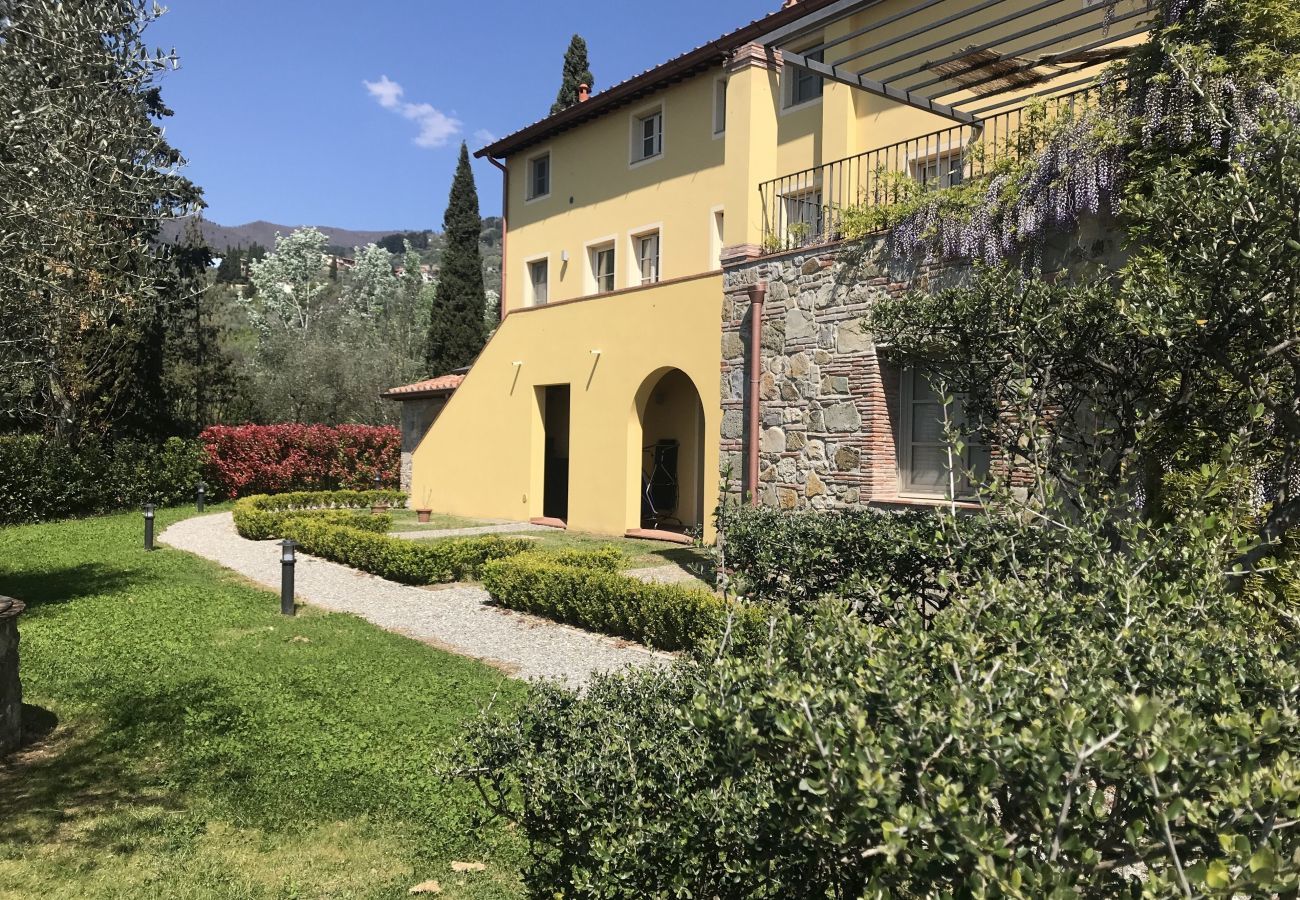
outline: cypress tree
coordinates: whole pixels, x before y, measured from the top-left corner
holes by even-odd
[[[562,84],[556,100],[551,109],[553,115],[578,103],[579,85],[584,84],[594,88],[594,77],[589,67],[587,43],[580,35],[574,34],[564,57]]]
[[[466,144],[462,143],[459,160],[444,218],[444,250],[442,255],[440,276],[432,306],[426,360],[431,375],[438,375],[471,364],[484,345],[486,337],[483,315],[486,298],[479,238],[482,226],[478,198]]]

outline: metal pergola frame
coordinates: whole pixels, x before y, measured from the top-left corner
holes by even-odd
[[[854,88],[894,100],[961,123],[978,126],[981,115],[1007,104],[988,102],[1000,94],[1023,91],[1122,58],[1132,47],[1120,43],[1147,32],[1153,9],[1148,0],[1114,0],[1110,3],[1079,0],[922,0],[840,36],[805,47],[799,42],[824,32],[826,28],[882,4],[885,0],[840,0],[759,38],[757,43],[780,50],[785,62]],[[897,23],[904,23],[904,31],[826,61],[827,52]],[[925,35],[999,6],[1007,9],[991,19],[930,41]],[[1072,90],[1090,79],[1084,78],[1036,91],[1030,97]],[[960,7],[945,15],[925,22],[920,15],[944,3]],[[935,51],[941,54],[933,59],[925,55]]]

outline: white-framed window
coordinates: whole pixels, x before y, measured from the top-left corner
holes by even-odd
[[[810,103],[820,99],[824,92],[824,77],[812,71],[792,64],[787,64],[784,69],[784,75],[782,79],[784,86],[784,107],[788,109]],[[811,61],[824,62],[824,51],[818,50],[812,52],[794,51],[802,53]]]
[[[825,227],[825,215],[822,190],[814,188],[794,193],[786,194],[783,198],[786,234],[793,246],[801,246],[815,242],[822,237]]]
[[[631,158],[633,164],[647,161],[661,156],[663,152],[663,108],[659,108],[633,117]]]
[[[534,200],[549,196],[551,189],[551,154],[547,152],[533,157],[528,160],[528,177],[526,191],[526,200]]]
[[[607,293],[615,290],[616,255],[614,242],[610,242],[589,247],[589,263],[592,282],[596,293]]]
[[[963,153],[959,148],[935,153],[925,157],[913,159],[910,164],[912,178],[929,188],[945,188],[961,184],[964,179],[964,166]]]
[[[960,398],[945,399],[934,388],[924,370],[910,367],[902,371],[900,397],[901,405],[899,450],[900,476],[899,490],[901,495],[930,498],[952,499],[954,489],[957,497],[970,496],[988,469],[988,451],[965,440],[961,454],[948,441],[949,428],[959,433],[966,424]]]
[[[527,262],[532,305],[545,305],[549,299],[549,260],[545,257]]]
[[[636,256],[636,263],[641,285],[657,284],[660,280],[660,233],[656,231],[633,236],[633,244]]]
[[[727,97],[728,79],[724,77],[715,80],[714,85],[713,132],[714,138],[723,135],[726,129]]]

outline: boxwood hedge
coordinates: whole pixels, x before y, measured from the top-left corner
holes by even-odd
[[[692,649],[716,639],[723,632],[730,614],[740,618],[748,628],[763,617],[757,608],[731,603],[705,589],[675,584],[646,583],[614,571],[614,567],[586,564],[580,559],[531,553],[489,562],[482,570],[482,579],[494,601],[503,606],[609,634],[629,638],[658,649],[670,651]]]

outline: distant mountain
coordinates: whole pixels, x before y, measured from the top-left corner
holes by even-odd
[[[276,233],[287,234],[302,226],[292,226],[260,221],[234,226],[226,226],[202,219],[202,232],[208,244],[216,251],[220,252],[232,247],[248,247],[255,243],[271,249],[274,245]],[[331,245],[346,248],[352,248],[376,242],[386,236],[407,229],[393,229],[381,231],[362,231],[318,225],[317,228],[329,236]],[[162,234],[163,240],[172,241],[182,234],[189,220],[171,220],[164,223]]]

